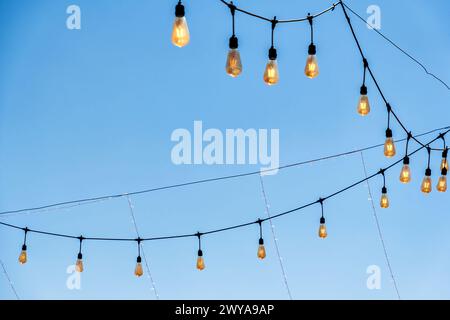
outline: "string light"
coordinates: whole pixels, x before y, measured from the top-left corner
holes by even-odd
[[[274,46],[274,31],[278,21],[275,16],[274,18],[271,22],[272,27],[271,38],[271,47],[270,47],[268,56],[269,58],[268,62],[267,62],[264,74],[263,79],[266,84],[270,86],[271,85],[277,84],[279,80],[279,73],[277,61],[277,51]]]
[[[389,104],[387,104],[388,116],[388,125],[386,131],[386,138],[384,146],[384,155],[389,158],[395,156],[396,152],[395,145],[394,143],[392,130],[390,128],[390,120],[391,108]]]
[[[412,136],[411,132],[409,132],[407,137],[406,146],[405,156],[403,159],[403,165],[400,174],[399,180],[403,183],[409,183],[411,180],[411,171],[409,165],[410,161],[408,155],[408,149],[409,141]]]
[[[260,231],[259,246],[258,244],[257,257],[262,260],[266,258],[266,251],[264,245],[264,241],[262,235],[262,220],[260,219],[258,219],[258,222]]]
[[[187,45],[190,40],[190,35],[188,25],[185,16],[185,9],[180,0],[177,4],[175,8],[175,20],[173,25],[172,36],[172,44],[178,47],[183,47]]]
[[[363,79],[363,83],[360,89],[360,96],[357,108],[357,112],[362,116],[365,116],[369,114],[370,110],[370,105],[369,100],[367,94],[368,93],[367,88],[365,84],[366,76],[366,72],[368,64],[366,59],[365,58],[363,62],[364,64]]]
[[[236,8],[233,4],[233,2],[230,2],[229,6],[232,17],[232,35],[229,40],[229,51],[227,56],[226,65],[225,70],[226,68],[226,73],[232,77],[236,77],[241,74],[242,70],[242,64],[240,54],[238,50],[238,39],[235,35],[235,12]]]
[[[75,267],[76,271],[80,273],[83,272],[84,269],[82,252],[82,242],[84,239],[83,235],[82,237],[81,235],[79,238],[79,253],[78,253],[76,262]]]
[[[438,180],[437,187],[436,187],[439,192],[446,192],[447,188],[447,176],[446,178],[447,172],[447,170],[444,166],[441,171],[441,175],[439,179]]]
[[[196,267],[200,271],[205,269],[205,264],[203,256],[203,252],[201,248],[201,233],[197,233],[198,240],[198,244],[199,246],[197,258]]]
[[[313,78],[317,77],[319,73],[319,69],[317,60],[316,55],[316,47],[313,42],[313,18],[309,13],[307,19],[310,25],[311,35],[311,42],[308,48],[308,56],[306,61],[305,70],[305,75],[309,78]]]
[[[442,158],[440,167],[441,171],[444,167],[448,172],[449,167],[448,166],[447,155],[448,157],[448,146],[447,148],[446,143],[445,136],[442,134],[440,134],[440,137],[443,141],[443,145]]]
[[[27,239],[27,234],[29,230],[27,227],[23,229],[24,233],[24,242],[22,246],[21,252],[18,259],[19,263],[23,265],[23,264],[27,263],[27,247],[26,243]]]
[[[136,239],[138,247],[138,256],[136,260],[136,264],[134,272],[135,276],[140,277],[144,274],[142,263],[142,259],[140,253],[140,249],[141,245],[140,244],[142,240],[140,237],[137,239]]]
[[[380,206],[382,208],[388,208],[389,206],[389,200],[387,194],[387,189],[385,185],[385,178],[384,169],[381,169],[380,172],[383,178],[383,185],[381,193]]]
[[[325,201],[321,198],[317,201],[320,203],[321,207],[321,213],[320,224],[318,234],[320,238],[324,239],[328,236],[327,232],[323,210],[323,201]]]
[[[426,194],[430,193],[432,190],[432,186],[431,173],[430,164],[431,150],[429,146],[427,147],[428,157],[428,165],[426,170],[425,171],[425,175],[422,182],[421,187],[421,191]]]

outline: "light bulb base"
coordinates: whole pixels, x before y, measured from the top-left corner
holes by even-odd
[[[325,224],[325,219],[326,218],[322,217],[320,219],[320,224]]]
[[[276,60],[277,58],[277,51],[273,46],[269,49],[269,53],[268,55],[270,60]]]
[[[364,85],[362,85],[360,89],[360,94],[363,95],[367,95],[368,91],[367,92],[367,87]]]
[[[382,187],[382,194],[387,194],[387,188],[386,187]]]
[[[198,257],[202,257],[203,255],[203,254],[202,250],[198,250]]]
[[[184,5],[180,4],[182,3],[180,2],[176,5],[175,10],[175,16],[179,18],[181,18],[185,16],[185,10]]]
[[[27,249],[27,245],[23,244],[22,247],[22,251],[26,251]]]
[[[386,138],[392,138],[393,134],[391,129],[389,127],[386,131]]]
[[[405,156],[403,160],[403,164],[405,165],[409,165],[410,163],[409,157],[407,156]]]
[[[260,238],[259,241],[259,245],[263,245],[264,243],[264,242],[263,238]]]
[[[441,174],[442,176],[446,176],[448,171],[446,167],[444,167],[443,169],[442,167]]]
[[[78,253],[77,258],[77,259],[81,260],[82,258],[82,253]]]
[[[430,177],[431,175],[431,169],[429,168],[428,167],[425,171],[425,176]]]
[[[316,46],[312,43],[311,43],[308,48],[308,54],[311,55],[315,55],[316,53]]]
[[[442,153],[442,158],[447,158],[448,154],[448,148],[445,148]]]
[[[229,42],[229,48],[232,49],[237,49],[238,47],[238,39],[237,37],[233,35],[234,36],[230,37]]]
[[[136,263],[141,263],[142,261],[141,256],[138,256],[136,261],[138,262]]]

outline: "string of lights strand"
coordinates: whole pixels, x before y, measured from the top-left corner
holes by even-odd
[[[427,167],[424,178],[421,185],[421,191],[426,194],[431,192],[432,187],[431,180],[431,172],[430,165],[431,149],[429,145],[444,137],[450,130],[449,128],[427,143],[426,146],[420,146],[410,153],[408,149],[408,142],[406,145],[405,158],[398,160],[386,167],[381,169],[377,172],[363,178],[327,196],[298,207],[261,219],[218,229],[195,233],[153,237],[145,238],[116,238],[76,236],[68,234],[51,232],[40,230],[31,229],[27,227],[22,227],[0,221],[0,225],[15,229],[22,230],[24,234],[24,239],[21,251],[18,259],[20,264],[24,264],[28,261],[27,248],[27,237],[29,233],[32,233],[56,237],[72,239],[79,241],[79,251],[76,262],[76,270],[81,273],[84,269],[83,262],[82,247],[83,241],[125,241],[137,243],[138,255],[136,260],[135,275],[139,277],[143,275],[143,271],[141,253],[141,243],[147,241],[153,241],[174,239],[189,238],[196,237],[198,240],[197,262],[196,266],[199,271],[205,269],[205,264],[201,245],[202,237],[209,235],[233,230],[250,226],[255,224],[259,225],[259,237],[257,255],[258,258],[263,259],[266,257],[266,251],[264,246],[263,231],[263,224],[267,221],[285,216],[292,213],[300,211],[313,205],[320,204],[321,210],[319,229],[319,237],[324,239],[328,236],[324,212],[324,202],[377,176],[381,175],[383,179],[383,184],[380,203],[381,208],[389,208],[389,203],[385,178],[385,173],[398,164],[407,159],[421,150],[426,149],[428,156]],[[447,180],[446,176],[448,163],[445,157],[441,163],[441,174],[436,188],[440,192],[445,192],[447,189]],[[400,175],[400,182],[407,183],[411,181],[411,175],[408,163],[403,165]]]

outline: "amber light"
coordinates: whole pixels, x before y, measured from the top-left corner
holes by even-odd
[[[382,193],[380,201],[380,207],[383,208],[388,208],[389,206],[389,200],[387,194],[387,188],[385,187],[382,188]]]
[[[189,43],[190,39],[189,29],[187,23],[185,16],[185,11],[184,7],[181,3],[181,0],[176,6],[175,13],[176,17],[173,25],[172,36],[172,42],[174,46],[180,47],[184,47]]]
[[[260,259],[264,259],[266,256],[266,252],[263,239],[261,237],[259,240],[259,244],[257,253],[257,257]]]
[[[438,181],[436,188],[439,192],[446,192],[447,188],[447,176],[446,178],[447,173],[447,169],[444,167],[441,171],[441,175]]]
[[[226,73],[232,77],[236,77],[241,74],[242,70],[242,66],[240,54],[238,50],[238,39],[234,36],[232,36],[229,41],[229,48],[230,48],[228,53],[227,58],[225,69],[226,69]]]
[[[325,239],[327,236],[327,232],[325,222],[325,218],[321,216],[319,229],[318,233],[320,238]]]
[[[22,249],[18,259],[20,264],[25,264],[27,261],[27,246],[24,244],[22,247]]]
[[[431,170],[432,169],[427,168],[421,186],[421,191],[426,194],[431,192],[432,190]]]
[[[278,83],[279,79],[279,73],[277,61],[277,53],[275,48],[271,47],[269,50],[269,60],[266,66],[263,78],[264,82],[268,85],[273,85]]]
[[[357,111],[359,115],[364,116],[369,114],[370,110],[370,105],[369,100],[367,94],[367,87],[364,85],[363,85],[360,90],[360,97],[358,102]]]
[[[396,152],[395,145],[392,136],[392,130],[388,128],[386,131],[386,140],[384,146],[384,155],[389,158],[395,156]]]
[[[83,254],[79,253],[77,259],[75,266],[76,271],[80,273],[83,272],[84,268],[83,264],[82,255]]]
[[[317,77],[319,73],[319,69],[317,60],[316,55],[316,48],[314,44],[310,44],[308,51],[308,56],[306,61],[305,70],[305,75],[309,78],[313,78]]]
[[[411,171],[409,165],[409,157],[405,156],[404,160],[403,161],[403,166],[401,170],[399,180],[403,183],[409,183],[411,180]]]
[[[144,272],[143,273],[142,260],[140,256],[139,257],[138,255],[137,260],[134,272],[135,276],[140,277],[142,276]]]
[[[200,270],[200,271],[205,269],[205,264],[203,256],[202,250],[198,250],[198,254],[196,266],[197,269]]]

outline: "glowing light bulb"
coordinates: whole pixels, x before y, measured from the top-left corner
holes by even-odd
[[[421,191],[426,194],[431,192],[432,190],[431,172],[431,169],[427,168],[421,186]]]
[[[363,85],[360,90],[360,97],[357,108],[357,112],[362,116],[369,114],[370,110],[370,106],[367,94],[367,87],[364,85]]]
[[[394,142],[392,138],[392,133],[391,129],[388,128],[386,131],[386,140],[384,146],[384,155],[389,158],[395,156],[396,152],[395,146]]]
[[[409,158],[410,157],[406,156],[405,157],[403,160],[403,165],[402,169],[400,173],[400,177],[399,178],[402,183],[409,183],[411,180],[411,173],[409,165]]]
[[[142,261],[140,255],[139,257],[138,255],[137,260],[136,266],[134,272],[135,276],[140,277],[142,276],[144,272],[143,271],[142,263],[141,263]]]
[[[80,273],[83,272],[84,268],[83,264],[82,255],[83,254],[79,253],[77,259],[75,267],[76,271]]]
[[[196,266],[197,269],[200,270],[200,271],[205,269],[205,265],[203,255],[202,250],[199,250],[198,253],[197,261]]]
[[[327,232],[325,222],[325,218],[323,217],[321,217],[320,222],[319,231],[318,233],[320,238],[321,238],[325,239],[327,236]]]
[[[271,47],[269,50],[269,60],[266,66],[266,67],[263,78],[265,83],[268,85],[273,85],[279,82],[279,74],[277,60],[277,53],[275,48]]]
[[[226,72],[226,73],[232,77],[236,77],[241,74],[242,70],[242,65],[239,51],[238,50],[238,41],[237,37],[233,36],[232,36],[229,41],[229,47],[230,49],[227,56],[226,67],[225,66]]]
[[[176,17],[173,25],[172,36],[172,42],[174,46],[180,47],[184,47],[189,43],[190,39],[189,29],[187,23],[185,16],[185,11],[184,6],[180,2],[176,5],[175,12]]]
[[[314,44],[310,44],[308,51],[308,56],[306,61],[305,70],[305,75],[309,78],[314,78],[318,76],[319,74],[319,69],[317,60],[316,55],[316,48]]]
[[[448,172],[449,167],[448,166],[447,155],[448,157],[448,148],[445,148],[442,153],[442,159],[441,163],[440,170],[443,170],[445,168]]]
[[[266,257],[266,251],[264,246],[264,242],[262,238],[259,239],[259,244],[257,253],[257,257],[262,260],[263,259]]]
[[[447,173],[447,169],[444,167],[441,171],[441,175],[439,179],[436,187],[439,192],[446,192],[447,188],[447,176],[446,178]]]
[[[25,264],[27,261],[27,246],[24,244],[22,247],[22,249],[18,259],[20,264]]]
[[[387,189],[388,188],[384,187],[382,189],[382,195],[380,201],[380,207],[383,208],[388,208],[389,206],[389,200],[387,194]]]

